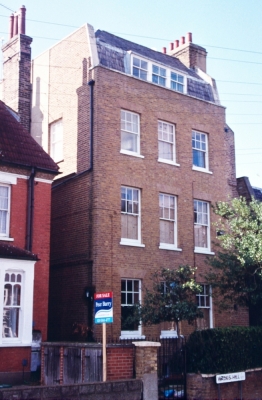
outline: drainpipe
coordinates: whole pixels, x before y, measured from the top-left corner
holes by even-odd
[[[95,82],[94,80],[90,80],[88,83],[88,84],[90,87],[90,165],[89,170],[92,170],[93,168],[93,137],[94,119],[93,107],[94,93],[94,86]]]
[[[35,169],[33,166],[28,182],[28,193],[27,214],[27,224],[26,245],[26,250],[31,251],[32,251],[32,247],[33,229],[33,225],[34,205],[34,185],[35,173]]]

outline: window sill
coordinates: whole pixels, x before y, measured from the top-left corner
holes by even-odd
[[[177,332],[176,330],[161,330],[160,339],[169,338],[176,338],[178,337]]]
[[[176,162],[163,159],[159,158],[158,161],[158,162],[167,164],[175,166],[180,167],[180,164],[176,163]]]
[[[203,248],[198,248],[194,250],[194,253],[199,254],[215,255],[215,253],[210,251],[211,250]]]
[[[0,235],[0,240],[5,241],[14,241],[14,238],[7,237],[1,236]]]
[[[30,347],[32,346],[32,342],[27,343],[23,343],[20,341],[16,341],[15,339],[12,343],[11,341],[5,342],[3,340],[1,344],[0,342],[0,348],[5,347]]]
[[[133,334],[135,335],[130,334],[126,334],[126,335],[121,333],[121,336],[119,338],[120,340],[124,340],[128,339],[132,340],[141,339],[139,340],[144,339],[146,338],[145,335],[141,335]]]
[[[121,240],[120,245],[131,246],[137,247],[141,247],[144,248],[145,246],[144,244],[133,242],[130,241],[130,242],[125,241]]]
[[[182,251],[182,249],[171,245],[165,244],[160,243],[159,248],[160,249],[175,251]]]
[[[192,169],[193,170],[209,174],[213,174],[214,173],[204,168],[199,167],[195,166],[193,166]]]
[[[120,150],[120,153],[123,154],[132,156],[134,157],[143,158],[145,157],[137,153],[124,150]]]

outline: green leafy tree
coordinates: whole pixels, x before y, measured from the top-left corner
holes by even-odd
[[[249,307],[250,315],[250,324],[257,325],[262,323],[262,280],[262,203],[253,200],[249,203],[243,198],[236,198],[229,202],[219,202],[214,209],[215,214],[219,217],[216,227],[220,244],[220,249],[214,258],[209,258],[209,262],[211,269],[205,278],[217,290],[212,292],[217,294],[216,300],[222,309],[233,305],[231,304]]]
[[[145,325],[151,325],[158,324],[165,321],[176,322],[178,336],[180,335],[179,328],[179,321],[187,320],[190,324],[197,318],[202,318],[203,315],[196,302],[196,294],[202,293],[202,285],[196,283],[194,275],[196,269],[187,265],[178,267],[178,269],[169,269],[163,268],[152,275],[152,290],[146,289],[142,304],[137,304],[134,308],[134,312],[127,322],[130,323],[130,318],[137,321],[141,321]]]

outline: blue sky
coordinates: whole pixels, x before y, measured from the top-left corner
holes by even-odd
[[[208,52],[207,67],[207,73],[216,79],[222,105],[226,107],[227,122],[235,133],[237,176],[248,176],[253,186],[262,187],[262,45],[262,31],[261,27],[262,1],[258,0],[163,0],[157,3],[150,0],[78,0],[71,2],[64,0],[25,0],[27,24],[26,33],[33,38],[32,49],[33,58],[80,26],[87,22],[93,25],[95,29],[105,30],[156,50],[161,51],[163,46],[168,47],[170,42],[185,36],[187,32],[193,32],[193,42],[206,48]],[[9,17],[11,13],[7,8],[17,11],[22,4],[16,0],[0,0],[0,37],[4,44],[8,38]]]

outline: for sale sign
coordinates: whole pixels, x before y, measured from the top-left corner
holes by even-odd
[[[113,321],[113,293],[111,292],[102,292],[100,293],[95,293],[94,296],[95,318],[95,322],[96,324],[107,323],[112,323]]]

